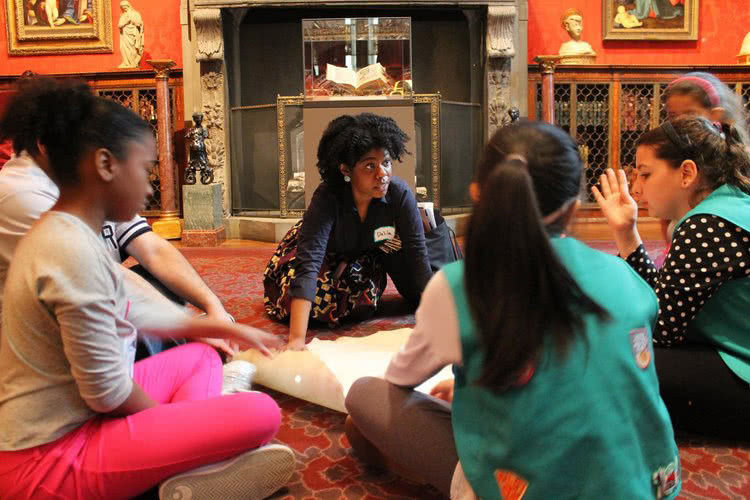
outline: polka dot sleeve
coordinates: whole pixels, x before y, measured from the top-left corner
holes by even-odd
[[[658,297],[660,309],[653,338],[656,345],[670,346],[684,342],[688,325],[714,293],[728,280],[750,275],[750,233],[720,217],[712,215],[695,215],[684,221],[677,230],[662,268],[657,270],[642,245],[625,259],[654,289]]]

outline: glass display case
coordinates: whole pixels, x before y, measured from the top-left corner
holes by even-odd
[[[304,71],[304,95],[306,99],[321,99],[351,96],[407,96],[412,94],[411,53],[411,19],[407,17],[370,17],[364,18],[302,19],[302,28]]]

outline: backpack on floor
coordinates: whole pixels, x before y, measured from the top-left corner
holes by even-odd
[[[455,234],[436,208],[434,211],[434,220],[437,226],[425,231],[425,239],[428,255],[433,272],[437,272],[441,267],[452,262],[463,259],[463,253]]]

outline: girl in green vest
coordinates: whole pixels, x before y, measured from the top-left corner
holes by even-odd
[[[592,249],[574,239],[560,236],[576,211],[582,176],[582,165],[575,142],[557,127],[537,122],[521,122],[500,129],[487,145],[470,190],[474,208],[467,235],[465,260],[444,266],[427,285],[416,315],[417,324],[407,343],[389,364],[384,381],[361,379],[348,392],[346,403],[351,416],[349,433],[358,452],[368,440],[385,459],[428,481],[429,465],[441,462],[436,444],[444,439],[432,424],[442,418],[439,404],[403,389],[417,386],[447,364],[454,364],[455,382],[440,382],[432,394],[451,401],[452,434],[463,474],[454,473],[452,491],[457,496],[464,476],[477,496],[484,499],[611,498],[675,498],[680,488],[680,463],[669,417],[660,397],[651,348],[651,330],[659,308],[650,286],[621,260]],[[401,435],[400,447],[395,446],[391,435]],[[402,387],[398,389],[383,390],[383,383]],[[422,407],[421,422],[411,415]]]
[[[643,135],[637,142],[636,159],[640,189],[652,216],[677,221],[670,249],[663,266],[657,270],[646,253],[636,226],[637,208],[627,191],[627,183],[622,172],[607,171],[593,192],[612,230],[620,254],[655,289],[660,307],[654,338],[659,380],[661,391],[676,427],[743,440],[749,437],[750,404],[750,259],[750,157],[739,130],[732,125],[713,123],[703,117],[687,116],[673,119]]]
[[[737,132],[744,143],[750,145],[743,101],[736,93],[714,75],[703,72],[690,72],[672,81],[663,92],[662,96],[667,117],[671,119],[684,115],[701,116],[712,121],[724,122],[735,126]],[[668,243],[672,240],[676,220],[671,221],[662,218],[661,225],[662,233]],[[633,197],[640,203],[640,183],[628,179]],[[655,262],[657,266],[661,267],[665,256],[660,256]],[[634,170],[635,178],[638,172]]]

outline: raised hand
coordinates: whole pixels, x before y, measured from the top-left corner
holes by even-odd
[[[625,171],[619,168],[617,174],[609,167],[600,178],[601,191],[596,186],[592,187],[592,193],[609,225],[613,232],[616,245],[621,256],[625,258],[638,248],[642,242],[636,228],[638,206],[629,193]]]
[[[600,178],[601,192],[596,186],[592,187],[592,193],[609,225],[614,232],[621,232],[631,230],[635,227],[637,220],[637,214],[638,206],[629,193],[627,179],[624,170],[618,169],[617,174],[609,167]]]

